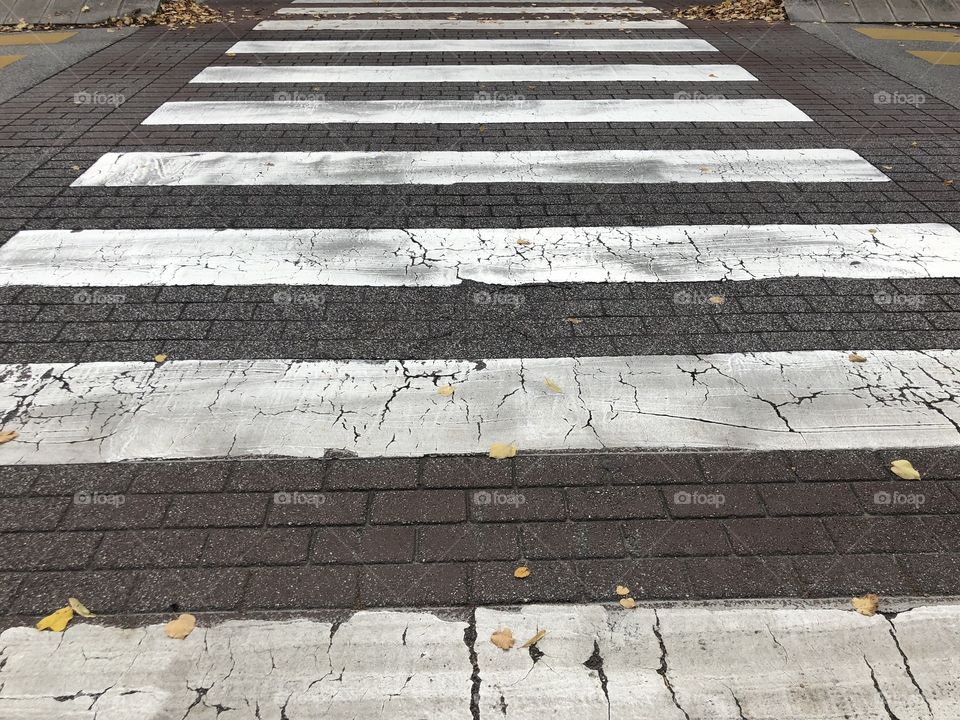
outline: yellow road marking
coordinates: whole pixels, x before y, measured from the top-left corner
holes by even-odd
[[[16,62],[24,57],[23,55],[0,55],[0,68],[2,68],[12,64]]]
[[[923,41],[946,42],[955,43],[960,41],[960,34],[949,32],[932,31],[907,28],[855,27],[856,31],[873,39],[888,40]]]
[[[909,51],[911,55],[921,58],[934,65],[953,66],[960,66],[960,52],[923,51]]]
[[[76,32],[39,32],[35,33],[13,33],[0,35],[0,46],[19,45],[55,44],[74,36]]]

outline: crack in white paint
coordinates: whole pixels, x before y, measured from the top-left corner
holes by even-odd
[[[889,178],[852,150],[818,149],[734,150],[651,150],[464,152],[449,151],[325,152],[132,152],[104,154],[71,185],[75,187],[230,185],[343,185],[495,183],[500,182],[557,183],[621,183],[826,182],[889,182]]]
[[[512,38],[448,39],[438,38],[433,39],[379,40],[309,40],[239,41],[226,52],[236,54],[277,54],[406,53],[441,53],[556,52],[607,53],[629,52],[658,53],[717,52],[716,48],[703,39],[657,38],[612,39],[548,38]]]
[[[753,123],[789,122],[811,122],[810,117],[786,100],[742,99],[700,101],[691,99],[644,100],[527,100],[521,101],[445,100],[303,101],[209,101],[166,102],[143,121],[144,125],[318,124],[333,123],[374,124],[587,123],[624,122],[671,123],[675,124],[732,122]]]
[[[467,281],[510,286],[538,283],[569,283],[735,281],[785,277],[903,278],[960,277],[960,232],[947,224],[604,227],[569,227],[517,229],[280,229],[36,230],[19,232],[0,248],[0,285],[71,286],[230,285],[302,285],[448,287]]]
[[[401,5],[390,6],[326,7],[295,7],[278,9],[274,15],[305,15],[318,16],[368,14],[391,15],[418,14],[495,15],[571,15],[610,14],[625,15],[640,14],[644,15],[661,14],[660,9],[643,6],[632,7],[626,6],[566,6],[549,4],[541,6],[501,6],[479,5],[454,6],[444,5],[421,5],[417,6]]]
[[[429,612],[361,611],[336,624],[307,620],[233,620],[207,626],[206,620],[184,641],[170,641],[159,624],[127,629],[77,621],[61,635],[18,626],[0,634],[0,717],[124,720],[232,717],[256,720],[388,718],[395,720],[442,718],[470,720],[473,679],[479,687],[479,716],[523,720],[542,716],[566,720],[740,720],[878,720],[955,720],[960,714],[960,693],[956,681],[960,666],[960,606],[944,605],[867,618],[846,610],[790,606],[789,600],[774,607],[703,607],[624,610],[598,605],[532,605],[517,609],[477,608],[473,622],[442,619]],[[505,653],[488,640],[499,628],[510,628],[519,645]],[[540,630],[547,632],[533,650],[518,646]]]
[[[869,362],[850,363],[845,352],[822,351],[584,358],[374,361],[212,360],[202,361],[0,364],[0,425],[21,435],[0,448],[0,464],[112,462],[137,459],[266,456],[320,457],[330,450],[346,451],[367,458],[486,453],[494,442],[514,443],[524,451],[659,448],[821,449],[960,446],[960,350],[894,351],[859,349]],[[437,386],[449,383],[456,389],[452,397],[439,396]],[[549,378],[564,390],[552,393],[540,379]]]
[[[742,67],[732,64],[655,65],[651,64],[513,64],[491,65],[474,64],[448,65],[304,65],[213,66],[203,69],[190,83],[357,83],[536,82],[753,82],[757,79]],[[670,99],[645,100],[555,100],[550,102],[582,103],[615,103],[629,102],[649,105],[662,102],[669,104],[678,102]],[[523,105],[548,101],[526,100],[508,104]],[[746,98],[732,98],[729,102],[757,102]],[[688,108],[694,101],[686,99],[682,104]],[[703,99],[695,102],[709,105],[711,100]],[[410,99],[409,103],[429,102]]]
[[[633,20],[621,21],[597,19],[591,20],[576,18],[567,19],[503,20],[489,19],[473,20],[425,19],[421,18],[408,20],[385,19],[351,20],[318,19],[310,20],[264,20],[252,28],[256,31],[280,31],[343,30],[347,31],[392,30],[616,30],[640,30],[687,29],[680,21],[666,19],[654,20]]]

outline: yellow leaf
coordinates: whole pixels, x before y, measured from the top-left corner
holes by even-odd
[[[505,459],[515,457],[517,453],[517,447],[511,444],[494,442],[491,446],[489,457],[496,459]]]
[[[522,579],[527,578],[530,574],[530,569],[525,566],[520,566],[515,569],[514,573],[514,577],[518,579]]]
[[[545,630],[540,630],[533,636],[524,643],[521,647],[523,648],[527,648],[535,645],[546,635],[547,631]]]
[[[167,359],[167,355],[163,354],[158,354],[154,356],[154,361],[158,363],[162,363],[166,361]]]
[[[620,585],[617,585],[616,590],[616,594],[620,596],[624,596],[629,595],[630,591],[628,587]]]
[[[95,615],[82,603],[77,598],[71,597],[68,600],[68,604],[73,611],[78,615],[88,618],[95,617]]]
[[[905,480],[921,480],[921,475],[914,468],[908,460],[899,459],[891,462],[890,470],[899,477]]]
[[[236,57],[236,53],[234,52],[227,52],[226,55],[228,57]]]
[[[549,390],[556,393],[563,393],[562,388],[549,378],[544,378],[544,383]]]
[[[180,615],[175,619],[168,622],[165,626],[165,631],[168,637],[175,639],[183,639],[190,635],[196,625],[196,617],[191,614],[185,613]]]
[[[2,431],[0,434],[0,445],[11,441],[18,437],[18,433],[15,431]]]
[[[707,298],[707,302],[714,305],[721,305],[725,303],[725,297],[718,295],[714,295]]]
[[[867,362],[867,358],[855,352],[851,352],[848,358],[850,362],[858,363],[862,363]]]
[[[50,630],[54,632],[63,632],[74,616],[74,610],[70,607],[64,607],[45,617],[36,624],[37,630]]]
[[[522,237],[515,242],[519,245],[530,245],[531,241]]]
[[[436,393],[444,397],[449,397],[453,395],[455,391],[453,386],[449,385],[445,385],[438,388]]]
[[[502,650],[507,651],[513,647],[515,643],[511,630],[507,628],[497,629],[492,635],[490,639],[491,643]]]
[[[619,600],[619,604],[626,609],[634,609],[636,606],[636,602],[633,598],[629,597],[624,597]]]
[[[873,616],[877,611],[879,599],[877,594],[869,593],[862,596],[851,599],[851,603],[855,610],[862,615],[869,616]]]

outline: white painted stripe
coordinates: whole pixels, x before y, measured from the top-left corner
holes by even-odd
[[[478,100],[287,101],[201,101],[164,103],[142,123],[147,125],[307,124],[330,123],[466,124],[471,123],[602,123],[607,122],[664,123],[719,123],[810,122],[810,118],[786,100],[766,99],[736,99],[701,101],[693,99],[635,100],[562,100],[489,101]]]
[[[385,0],[290,0],[295,5],[306,5],[330,7],[373,5],[388,8],[404,7],[435,4],[440,5],[444,4],[444,0]],[[457,7],[468,6],[475,4],[505,6],[513,7],[538,6],[538,3],[530,0],[458,0]],[[579,6],[590,6],[590,0],[547,0],[550,6],[567,6],[575,8]],[[639,9],[643,7],[629,3],[613,5],[618,9]],[[647,8],[658,12],[662,12],[655,8]]]
[[[399,20],[389,19],[373,19],[369,20],[266,20],[257,24],[253,29],[259,31],[300,31],[323,30],[365,31],[388,30],[606,30],[640,30],[685,29],[686,25],[674,20],[648,20],[626,21],[575,19],[523,20],[458,20],[436,19]]]
[[[322,457],[327,450],[345,450],[363,458],[485,453],[494,442],[512,443],[525,451],[643,448],[855,449],[960,446],[960,350],[895,351],[860,349],[869,361],[852,364],[844,351],[825,351],[584,358],[368,361],[239,360],[64,363],[0,366],[0,417],[5,417],[4,429],[19,432],[17,440],[0,445],[0,464],[114,462],[134,459],[269,456]],[[438,395],[437,387],[450,383],[456,390],[451,398]],[[545,377],[561,388],[559,393],[545,386]]]
[[[841,149],[792,149],[784,150],[659,150],[468,152],[147,152],[105,153],[71,185],[75,187],[115,186],[228,185],[343,185],[495,183],[499,182],[552,183],[635,183],[810,182],[887,182],[888,178],[853,151]]]
[[[403,14],[444,14],[473,15],[478,14],[489,15],[496,14],[525,15],[529,14],[544,15],[615,14],[661,14],[660,10],[650,7],[626,8],[622,6],[546,6],[529,7],[465,6],[432,5],[410,6],[398,5],[390,7],[377,6],[354,7],[309,7],[281,8],[274,13],[278,15],[310,15],[314,16],[368,14],[392,15]]]
[[[560,52],[607,53],[634,52],[654,53],[665,52],[718,52],[711,44],[701,39],[642,38],[630,39],[535,38],[521,39],[484,38],[480,39],[437,39],[384,40],[317,40],[239,41],[226,52],[237,54],[384,53],[431,53]]]
[[[837,604],[786,601],[729,605],[719,603],[624,610],[602,605],[526,605],[516,609],[476,608],[473,633],[468,612],[365,611],[348,613],[342,624],[303,618],[216,620],[200,615],[199,626],[184,640],[170,641],[160,623],[127,628],[76,619],[63,634],[38,631],[28,626],[8,628],[0,637],[5,660],[0,696],[0,711],[6,719],[78,719],[96,716],[100,720],[127,720],[215,716],[193,708],[251,708],[262,718],[302,718],[392,720],[499,718],[510,720],[710,719],[845,720],[955,720],[960,714],[956,677],[960,671],[960,606],[953,604],[919,606],[888,616],[865,617]],[[287,588],[280,584],[251,594],[265,605],[289,606]],[[491,634],[506,627],[518,644],[506,653],[491,644]],[[563,571],[593,587],[597,583],[586,572],[571,563]],[[538,657],[519,646],[542,630]],[[366,565],[374,589],[380,579],[377,565]],[[478,709],[471,711],[472,688],[477,688]],[[623,579],[610,569],[611,585]],[[253,710],[226,716],[253,717]],[[83,598],[96,610],[95,598]]]
[[[190,83],[386,83],[401,82],[424,83],[461,82],[516,82],[525,81],[548,82],[632,82],[651,81],[674,82],[745,82],[756,81],[755,77],[740,66],[729,64],[660,65],[650,64],[566,64],[562,65],[516,64],[492,65],[359,65],[307,65],[213,66],[203,69]]]
[[[683,282],[798,277],[891,278],[960,277],[960,232],[946,224],[894,224],[890,225],[821,225],[602,227],[511,229],[296,229],[43,230],[21,231],[0,248],[0,285],[73,286],[227,285],[454,286],[466,281],[512,286],[535,283]]]

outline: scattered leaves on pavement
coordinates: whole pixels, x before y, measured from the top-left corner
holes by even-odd
[[[562,388],[549,378],[545,377],[544,382],[545,386],[551,391],[555,393],[563,393]]]
[[[787,20],[782,0],[723,0],[717,4],[697,5],[674,9],[675,16],[688,19],[713,20],[764,20],[771,22]]]
[[[626,596],[630,594],[630,590],[628,587],[621,585],[616,585],[616,594],[619,596]]]
[[[902,459],[892,460],[890,469],[892,473],[905,480],[920,480],[921,476],[908,460]]]
[[[631,597],[624,597],[619,600],[619,604],[625,609],[634,609],[636,606],[636,601]]]
[[[517,447],[513,444],[494,442],[491,446],[489,454],[489,457],[496,459],[506,459],[515,457],[517,453]]]
[[[851,603],[855,610],[860,614],[866,616],[873,616],[877,611],[879,600],[878,596],[872,593],[868,593],[863,596],[852,598]]]
[[[196,626],[196,619],[194,615],[187,613],[180,615],[175,619],[168,622],[165,626],[165,632],[168,637],[175,639],[184,639],[189,636]]]
[[[18,433],[15,431],[0,431],[0,444],[4,444],[12,441],[18,437]]]
[[[74,597],[70,597],[68,600],[68,605],[76,614],[86,618],[96,617],[84,604]]]
[[[445,385],[437,388],[437,394],[438,394],[444,397],[449,397],[453,395],[455,391],[454,387],[450,385]]]
[[[850,362],[859,363],[863,363],[868,361],[866,357],[855,352],[849,354],[848,358]]]
[[[69,606],[60,609],[43,618],[36,624],[36,628],[41,631],[46,630],[50,630],[54,632],[63,632],[74,616],[74,610]]]
[[[523,643],[522,648],[528,648],[535,645],[546,635],[547,631],[545,630],[540,630],[534,635],[525,642]]]
[[[501,628],[492,633],[490,639],[491,643],[502,650],[507,651],[513,647],[515,643],[512,632],[509,628]]]
[[[528,577],[531,572],[529,568],[525,566],[521,566],[516,568],[513,574],[515,578],[519,579],[523,579]]]

